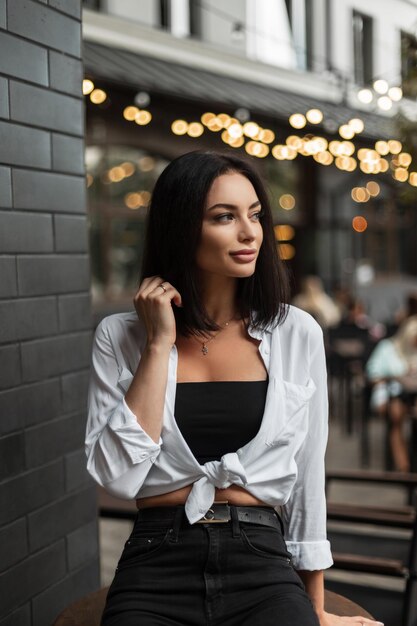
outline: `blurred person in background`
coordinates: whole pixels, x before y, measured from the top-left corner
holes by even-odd
[[[390,435],[390,444],[395,470],[407,472],[410,468],[410,461],[403,429],[405,420],[409,411],[410,402],[415,395],[406,391],[401,383],[401,377],[413,375],[417,376],[417,316],[414,315],[403,321],[398,330],[392,337],[381,340],[374,349],[366,365],[366,374],[372,385],[370,405],[373,410],[380,415],[388,415],[391,424]]]
[[[322,281],[318,276],[311,275],[306,277],[302,280],[300,293],[295,296],[292,301],[293,305],[311,314],[323,329],[335,326],[341,321],[341,312],[330,296],[325,293]]]

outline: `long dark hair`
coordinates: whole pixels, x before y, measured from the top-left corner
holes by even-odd
[[[198,278],[198,269],[195,262],[197,248],[199,244],[207,195],[215,179],[220,175],[235,172],[245,176],[252,184],[263,209],[260,219],[263,231],[263,240],[257,260],[254,274],[249,277],[238,278],[237,294],[239,313],[242,319],[248,318],[255,328],[261,328],[282,323],[287,315],[290,289],[287,268],[278,256],[268,194],[259,175],[249,162],[230,154],[207,151],[194,151],[178,157],[169,164],[159,177],[154,188],[148,215],[141,278],[158,275],[173,284],[181,295],[183,307],[179,308],[173,305],[178,331],[185,336],[203,331],[213,331],[221,328],[209,317],[202,301]]]

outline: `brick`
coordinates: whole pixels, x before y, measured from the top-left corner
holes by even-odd
[[[41,169],[50,169],[51,165],[51,155],[50,136],[48,132],[32,128],[20,126],[15,124],[0,121],[0,162],[14,165],[35,167]],[[36,176],[41,175],[36,172]]]
[[[81,333],[67,335],[27,342],[21,345],[22,371],[23,382],[30,382],[54,376],[76,370],[80,368],[88,366],[90,361],[91,339],[91,332],[79,332]]]
[[[0,369],[0,389],[16,386],[21,382],[19,347],[14,345],[10,346],[0,347],[0,363],[4,364]]]
[[[0,481],[17,474],[25,469],[24,440],[24,436],[22,432],[20,432],[0,438]]]
[[[10,115],[9,108],[8,80],[4,78],[0,77],[0,118],[8,119]],[[0,6],[1,8],[1,3]],[[1,15],[0,18],[1,20]]]
[[[0,167],[0,208],[11,208],[12,206],[11,179],[11,172],[10,168],[6,167]]]
[[[50,79],[51,87],[56,90],[64,92],[77,97],[82,97],[82,88],[83,70],[81,61],[68,56],[63,53],[53,51],[49,51]]]
[[[94,486],[94,494],[96,491],[96,486],[92,478],[86,468],[86,457],[84,448],[73,453],[69,454],[65,457],[65,470],[66,492],[69,492],[77,490],[90,486]]]
[[[64,541],[60,541],[31,556],[15,567],[0,575],[0,596],[2,599],[2,611],[7,612],[13,610],[35,595],[40,593],[60,579],[64,577],[66,568],[65,559],[65,546]],[[59,525],[60,520],[58,517],[55,522]]]
[[[4,211],[0,211],[0,250],[8,253],[53,252],[53,237],[52,218],[48,215],[38,215],[30,213]]]
[[[0,326],[0,342],[24,340],[47,336],[56,333],[58,329],[58,323],[56,305],[56,301],[54,297],[47,297],[43,298],[33,298],[5,301],[0,301],[0,318],[3,322]]]
[[[56,501],[41,509],[32,513],[28,517],[29,539],[30,552],[33,552],[59,539],[80,526],[88,523],[97,517],[96,499],[92,497],[92,488],[85,489],[87,490],[70,495],[63,499]]]
[[[25,123],[30,122],[31,126],[37,126],[74,134],[81,135],[83,131],[83,102],[70,96],[59,94],[40,87],[10,80],[10,116],[12,120]]]
[[[64,493],[64,483],[63,462],[59,460],[40,468],[22,474],[9,480],[0,483],[0,526],[13,521],[42,506],[49,502],[59,498]]]
[[[84,159],[84,144],[83,139],[56,134],[52,134],[52,168],[59,171],[82,175],[84,175],[85,170]]]
[[[81,0],[49,0],[49,6],[53,7],[77,19],[81,19]]]
[[[14,257],[9,257],[5,256],[0,258],[0,274],[1,278],[0,283],[0,298],[12,297],[17,295],[17,278],[16,261]]]
[[[33,621],[31,626],[45,626],[53,623],[55,619],[68,604],[76,601],[87,594],[98,589],[100,585],[99,580],[99,573],[98,560],[97,558],[92,562],[88,563],[85,567],[70,574],[66,578],[45,591],[34,599],[32,603],[33,615]]]
[[[12,179],[14,199],[14,208],[58,212],[77,213],[86,214],[86,189],[84,177],[75,176],[19,169],[12,172]],[[34,130],[33,132],[44,132]]]
[[[87,222],[85,216],[67,216],[55,215],[54,219],[55,229],[55,248],[57,252],[88,252]]]
[[[58,256],[53,255],[45,257],[28,255],[28,256],[18,258],[17,262],[19,282],[19,294],[24,295],[58,294],[67,292],[86,291],[89,289],[90,276],[89,271],[89,260],[86,255]]]
[[[13,566],[24,558],[28,553],[28,546],[26,520],[22,518],[13,523],[3,527],[0,530],[0,571],[3,571]],[[74,552],[76,552],[76,539],[75,542]]]
[[[81,566],[87,562],[95,559],[99,551],[98,536],[98,527],[97,518],[95,520],[83,526],[68,534],[66,539],[67,543],[67,553],[68,569],[73,570]]]
[[[23,385],[16,389],[0,392],[0,435],[7,434],[27,426],[43,423],[56,418],[60,413],[61,407],[60,380],[57,378],[30,385]]]
[[[31,608],[30,603],[28,603],[21,607],[12,613],[8,615],[5,619],[0,621],[0,626],[32,626],[31,613]]]
[[[31,40],[36,41],[46,46],[64,51],[77,57],[81,57],[81,28],[79,22],[30,0],[21,0],[17,2],[14,0],[8,0],[8,30]]]
[[[78,295],[60,296],[59,299],[59,322],[61,331],[66,332],[88,329],[92,328],[92,322],[90,296],[87,292],[87,294]]]
[[[0,0],[0,28],[5,29],[7,28],[7,23],[6,4],[6,0]]]
[[[44,464],[58,458],[70,451],[77,449],[83,444],[85,431],[85,418],[83,414],[70,415],[72,416],[57,419],[35,427],[26,429],[24,433],[27,468],[31,468]],[[44,444],[48,441],[48,445]]]
[[[48,60],[47,51],[43,48],[4,32],[0,32],[0,73],[29,81],[29,82],[44,85],[48,85]],[[20,2],[15,4],[20,6]]]
[[[88,368],[88,370],[72,373],[61,377],[62,393],[62,411],[65,413],[81,409],[85,409],[87,404],[87,397],[90,372]]]

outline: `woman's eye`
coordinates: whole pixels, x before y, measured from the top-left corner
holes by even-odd
[[[234,219],[234,217],[230,212],[229,214],[225,214],[219,215],[214,218],[216,222],[217,221],[222,222],[230,221],[230,219],[228,218]]]
[[[259,211],[255,213],[252,216],[252,217],[257,219],[258,220],[263,216],[263,212],[261,211]]]

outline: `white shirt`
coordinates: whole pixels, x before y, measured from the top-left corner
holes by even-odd
[[[124,400],[124,395],[130,385],[146,343],[146,329],[134,312],[117,314],[104,318],[97,327],[94,338],[92,357],[92,372],[89,391],[89,411],[86,435],[87,468],[96,481],[114,496],[127,499],[159,495],[193,484],[184,508],[190,523],[194,523],[205,514],[213,502],[216,488],[226,488],[233,484],[241,486],[257,498],[273,507],[280,507],[285,529],[285,539],[296,569],[319,570],[332,566],[330,543],[326,540],[326,515],[324,458],[328,432],[328,408],[326,367],[322,331],[314,319],[302,310],[291,306],[284,324],[261,331],[249,326],[248,333],[260,341],[259,351],[269,375],[264,415],[257,435],[238,450],[227,453],[220,460],[199,464],[182,436],[174,416],[178,354],[175,345],[171,348],[161,437],[158,444],[145,432]]]

